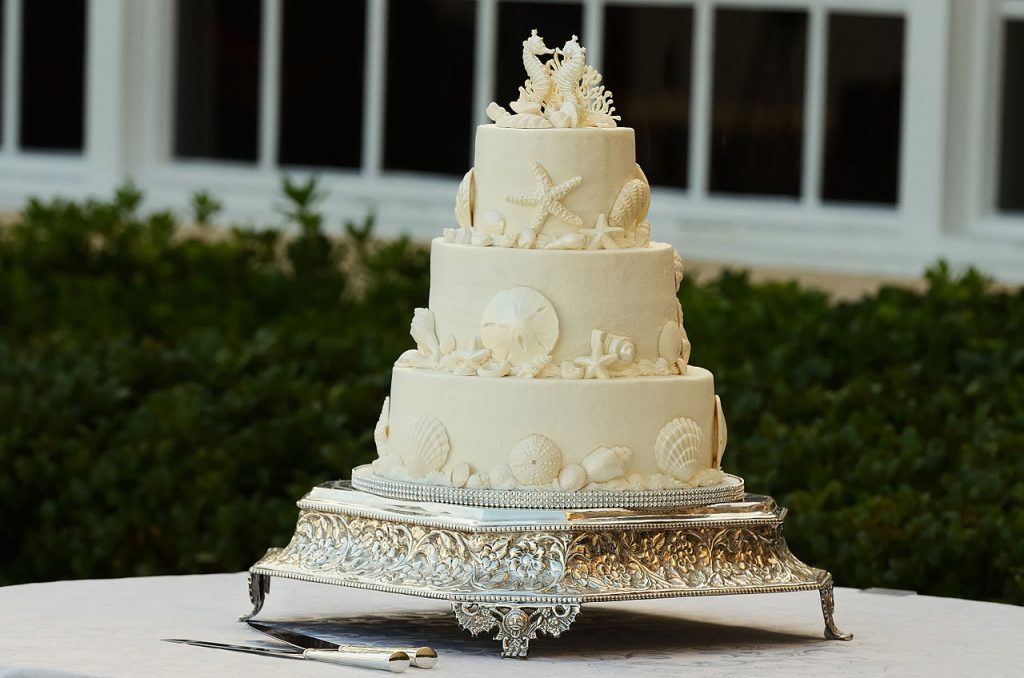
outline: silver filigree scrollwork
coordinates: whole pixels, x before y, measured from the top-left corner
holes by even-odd
[[[459,625],[474,636],[498,628],[494,639],[502,642],[502,657],[524,658],[528,655],[529,641],[536,638],[538,633],[542,632],[555,637],[568,630],[580,611],[580,604],[560,604],[548,606],[497,605],[472,602],[455,602],[452,607]]]
[[[827,639],[834,640],[841,640],[845,641],[852,640],[854,634],[845,633],[838,628],[834,621],[834,600],[833,583],[830,577],[824,585],[819,590],[825,626],[824,635]]]

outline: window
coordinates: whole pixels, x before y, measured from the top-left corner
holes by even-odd
[[[470,132],[473,122],[472,89],[475,48],[474,40],[476,3],[465,0],[419,0],[412,2],[397,0],[389,3],[385,127],[384,168],[391,170],[405,170],[462,175],[470,164]]]
[[[895,205],[898,195],[899,149],[903,79],[902,74],[904,21],[902,17],[833,14],[828,17],[828,33],[823,177],[822,196],[825,200],[881,203]]]
[[[178,15],[176,114],[175,125],[175,152],[177,156],[247,161],[256,161],[258,141],[261,3],[256,0],[179,0]]]
[[[347,0],[343,2],[311,2],[307,0],[284,0],[281,50],[279,164],[358,168],[361,162],[362,112],[364,80],[366,1]]]
[[[711,192],[798,197],[801,185],[807,16],[805,12],[720,9],[714,12],[714,39],[709,187]]]
[[[4,56],[5,50],[4,45],[6,8],[4,0],[0,0],[0,148],[3,148],[4,142],[4,116],[5,112],[4,89]]]
[[[1024,20],[1011,20],[1004,23],[1003,70],[1000,147],[999,154],[997,200],[997,209],[1004,211],[1024,211]]]
[[[501,2],[498,6],[498,30],[496,42],[495,89],[492,98],[507,109],[509,102],[518,99],[518,88],[522,86],[527,77],[522,62],[522,43],[535,28],[545,39],[545,44],[551,49],[561,46],[575,34],[580,37],[582,45],[586,44],[582,39],[582,6],[578,3]]]
[[[605,15],[604,82],[613,93],[617,110],[623,117],[622,124],[636,129],[637,160],[653,184],[687,188],[690,113],[693,13],[690,7],[668,7],[608,6]]]
[[[79,151],[83,149],[85,74],[85,0],[29,0],[22,3],[22,38],[20,92],[20,146],[25,149]]]

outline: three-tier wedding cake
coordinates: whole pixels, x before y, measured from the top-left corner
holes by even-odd
[[[689,364],[690,348],[677,295],[684,264],[671,246],[650,241],[649,183],[635,160],[634,131],[618,125],[612,98],[574,36],[559,49],[549,49],[535,31],[523,44],[523,63],[529,76],[510,109],[491,103],[486,113],[494,122],[477,129],[474,164],[460,184],[455,201],[456,228],[447,229],[431,243],[431,283],[428,309],[416,309],[410,329],[417,346],[399,357],[375,433],[379,458],[371,466],[377,478],[459,488],[568,492],[614,490],[668,490],[716,486],[726,481],[721,465],[727,430],[711,372]]]

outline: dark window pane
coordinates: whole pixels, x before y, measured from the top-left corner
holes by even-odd
[[[365,29],[365,1],[351,0],[340,2],[329,0],[285,0],[283,4],[283,21],[280,90],[280,127],[278,159],[281,164],[313,165],[339,167],[360,167],[361,154]]]
[[[470,143],[473,120],[472,101],[473,63],[478,56],[474,50],[475,16],[476,3],[468,0],[418,0],[414,2],[390,2],[388,16],[388,58],[384,165],[386,169],[419,171],[462,175],[470,165]]]
[[[175,152],[177,156],[253,161],[257,158],[258,142],[261,2],[257,0],[179,0],[178,21],[176,112],[175,129]]]
[[[84,120],[85,54],[85,0],[29,0],[22,4],[22,43],[20,121],[20,146],[27,149],[66,150],[81,150],[83,146]]]
[[[539,35],[543,37],[548,48],[560,47],[575,34],[579,37],[581,44],[586,45],[582,37],[582,6],[578,3],[500,2],[499,6],[497,39],[494,100],[507,108],[509,102],[517,99],[519,89],[527,78],[522,59],[522,42],[530,36],[533,29],[537,29]]]
[[[997,205],[999,210],[1014,211],[1024,211],[1024,85],[1024,21],[1006,21],[1004,33],[1004,50],[1001,134],[998,194]]]
[[[607,6],[605,18],[604,65],[605,84],[613,91],[617,114],[622,116],[621,124],[636,129],[637,159],[652,183],[682,187],[687,187],[691,82],[692,32],[692,10],[687,7],[643,7]]]
[[[805,12],[720,9],[715,12],[709,190],[716,192],[792,196],[799,196],[801,181],[807,16]]]
[[[828,20],[828,35],[822,199],[895,204],[898,196],[899,149],[900,144],[904,19],[897,17],[832,14]]]

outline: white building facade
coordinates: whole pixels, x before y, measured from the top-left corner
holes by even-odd
[[[868,274],[917,275],[940,258],[1012,282],[1024,282],[1024,0],[515,0],[0,0],[0,212],[16,212],[30,196],[102,197],[129,178],[147,194],[147,207],[186,211],[191,193],[205,189],[226,203],[225,221],[276,223],[281,175],[320,175],[330,224],[375,213],[379,234],[430,238],[452,224],[455,187],[471,160],[473,130],[489,101],[514,99],[520,43],[533,25],[554,45],[577,33],[616,96],[623,123],[637,128],[639,158],[654,184],[651,217],[655,238],[674,244],[685,258]]]

